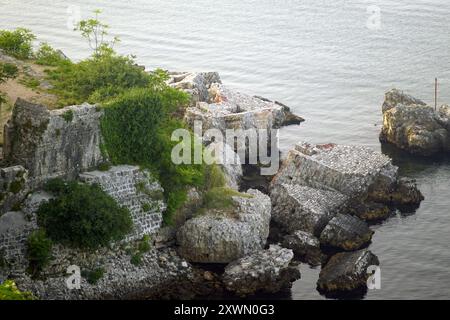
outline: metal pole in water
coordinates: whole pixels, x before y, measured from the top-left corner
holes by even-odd
[[[437,78],[435,78],[435,111],[437,111],[437,90],[438,82]]]

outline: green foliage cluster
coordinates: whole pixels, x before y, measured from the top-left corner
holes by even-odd
[[[31,292],[21,292],[17,287],[14,281],[10,280],[6,280],[4,283],[0,284],[0,300],[33,300],[35,299]]]
[[[61,115],[64,120],[69,123],[72,122],[74,115],[72,110],[68,110]]]
[[[103,278],[104,275],[106,271],[105,270],[105,269],[100,267],[93,270],[82,270],[81,275],[86,279],[89,284],[93,285],[97,284],[100,279]]]
[[[5,82],[9,79],[13,79],[13,78],[17,77],[19,71],[17,66],[13,64],[9,63],[1,63],[0,61],[0,84],[4,83]],[[6,98],[4,94],[0,92],[0,106],[4,103],[6,103]]]
[[[150,237],[146,234],[141,240],[137,242],[137,246],[132,255],[130,261],[133,265],[137,266],[142,264],[142,259],[143,255],[151,249]]]
[[[27,254],[29,262],[29,269],[30,273],[34,276],[38,275],[40,271],[42,271],[45,266],[47,266],[51,259],[52,241],[47,237],[46,233],[43,229],[39,229],[31,234],[28,239],[27,244]]]
[[[51,239],[71,247],[76,247],[88,249],[95,249],[99,247],[108,245],[112,241],[120,240],[132,230],[132,221],[130,213],[127,209],[119,206],[113,198],[108,195],[101,189],[99,185],[88,185],[76,182],[65,182],[59,179],[55,179],[46,184],[45,190],[54,194],[56,198],[42,204],[37,211],[39,225],[44,227]]]
[[[35,54],[36,64],[48,66],[55,66],[55,67],[67,61],[61,54],[61,53],[51,47],[48,43],[45,42],[40,44],[40,46],[38,50]]]
[[[144,89],[138,88],[127,91],[104,105],[104,115],[101,121],[101,127],[104,140],[104,146],[113,164],[134,164],[151,170],[161,182],[165,192],[165,197],[168,203],[168,209],[164,217],[166,224],[171,222],[171,214],[182,205],[186,198],[186,185],[203,186],[205,166],[201,165],[174,165],[171,158],[171,151],[177,142],[171,141],[171,135],[174,130],[185,127],[184,123],[170,115],[180,106],[187,104],[189,98],[185,93],[164,85],[164,77],[160,75],[158,81],[153,82],[153,86]]]
[[[6,30],[0,30],[0,48],[7,54],[15,57],[19,59],[29,59],[33,57],[32,42],[36,37],[32,34],[30,30],[23,28],[18,28],[12,31]]]
[[[61,105],[66,105],[77,104],[85,102],[95,103],[102,102],[118,95],[131,88],[149,86],[153,80],[151,75],[147,73],[137,65],[132,57],[118,55],[111,50],[105,50],[97,55],[77,63],[73,63],[67,60],[60,62],[55,70],[48,70],[49,79],[54,87],[53,91],[59,98]]]

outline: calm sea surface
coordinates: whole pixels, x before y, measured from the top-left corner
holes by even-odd
[[[103,18],[111,27],[111,33],[120,37],[122,41],[117,48],[118,52],[136,55],[138,62],[150,68],[159,67],[178,71],[193,70],[218,71],[226,84],[252,94],[262,95],[285,103],[307,120],[304,124],[283,129],[281,133],[282,148],[287,149],[300,140],[366,145],[380,151],[378,136],[381,123],[381,106],[385,92],[395,86],[433,104],[434,78],[438,77],[440,85],[439,102],[450,103],[450,2],[446,0],[379,0],[367,1],[345,0],[238,0],[208,1],[151,0],[53,1],[0,0],[0,28],[28,27],[41,39],[60,49],[73,59],[85,58],[90,53],[86,43],[68,26],[80,16],[86,19],[95,8],[103,9]],[[450,298],[450,160],[415,160],[393,153],[402,174],[415,178],[426,198],[415,214],[395,216],[378,226],[370,249],[379,257],[381,263],[382,289],[367,292],[366,299],[437,298]],[[301,265],[302,279],[294,284],[291,295],[293,299],[323,299],[314,288],[320,270]],[[375,12],[380,9],[379,21]]]

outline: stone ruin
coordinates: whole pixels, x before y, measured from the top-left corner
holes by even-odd
[[[352,252],[362,249],[370,243],[373,233],[367,223],[385,218],[392,208],[401,205],[419,205],[423,197],[413,181],[399,179],[398,168],[393,165],[391,159],[366,147],[329,144],[319,145],[311,145],[307,143],[298,143],[288,154],[278,173],[271,182],[270,195],[272,202],[272,220],[287,234],[282,243],[287,247],[293,249],[295,254],[301,256],[303,260],[314,265],[325,261],[320,251],[331,252],[342,252],[339,257],[333,258],[323,267],[319,281],[319,288],[326,290],[348,290],[364,282],[367,276],[363,270],[367,269],[369,262],[379,262],[367,248],[357,254]],[[364,260],[364,265],[356,265],[361,252],[370,259]]]

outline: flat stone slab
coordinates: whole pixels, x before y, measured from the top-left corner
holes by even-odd
[[[379,265],[379,260],[372,252],[366,249],[352,252],[339,253],[331,257],[325,267],[321,270],[317,284],[319,290],[324,292],[343,291],[351,291],[366,286],[369,275],[367,272],[368,267],[372,265]]]
[[[380,176],[394,184],[397,177],[397,168],[393,166],[390,158],[365,146],[357,146],[329,144],[323,145],[311,145],[307,143],[298,143],[294,149],[290,150],[279,172],[271,184],[288,183],[306,185],[314,188],[334,190],[349,196],[354,197],[366,193],[371,186],[376,183]]]
[[[273,187],[270,192],[273,208],[272,212],[273,220],[289,232],[300,230],[319,236],[322,230],[347,201],[348,197],[338,192],[326,190],[318,189],[302,185],[286,184],[282,183]]]
[[[338,214],[331,220],[322,232],[320,237],[320,241],[322,245],[341,249],[349,251],[356,250],[360,248],[364,245],[370,242],[371,239],[374,232],[370,229],[366,222],[354,216],[341,214]]]

